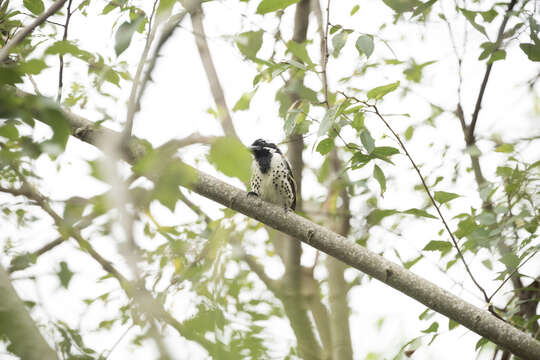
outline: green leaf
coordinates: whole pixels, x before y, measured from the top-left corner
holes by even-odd
[[[433,240],[432,240],[421,250],[426,251],[439,251],[441,252],[441,256],[443,256],[447,253],[452,250],[452,244],[447,241]]]
[[[76,198],[72,198],[67,200],[64,208],[63,215],[64,220],[68,225],[72,225],[81,219],[83,213],[85,208],[85,204],[84,200]]]
[[[287,45],[287,50],[291,52],[295,58],[300,60],[305,64],[310,65],[308,66],[313,66],[314,64],[310,58],[306,48],[307,42],[299,43],[295,41],[291,40],[287,42],[286,47]]]
[[[508,252],[501,257],[500,260],[507,268],[511,269],[515,269],[519,267],[520,261],[519,257],[515,254],[511,252]]]
[[[383,196],[385,191],[386,191],[386,179],[384,174],[382,170],[381,170],[379,166],[375,165],[373,170],[373,174],[374,178],[378,181],[381,189],[381,196]]]
[[[353,15],[359,10],[360,6],[357,4],[351,9],[350,13],[351,17]]]
[[[0,66],[0,84],[4,85],[5,84],[14,84],[21,83],[23,82],[22,77],[23,73],[22,75],[17,67],[12,67]]]
[[[54,55],[62,55],[69,54],[80,59],[84,61],[89,62],[94,59],[94,56],[90,53],[81,49],[71,42],[67,40],[63,40],[61,41],[57,41],[52,45],[46,49],[45,54]]]
[[[69,268],[67,263],[65,261],[61,261],[60,264],[60,270],[56,273],[59,278],[62,287],[66,288],[67,289],[72,278],[74,274]]]
[[[535,62],[539,62],[540,60],[540,42],[538,43],[522,43],[521,42],[520,47],[525,54],[527,55],[528,59]]]
[[[406,130],[404,135],[406,140],[410,140],[412,137],[414,133],[415,128],[411,124]]]
[[[157,167],[160,171],[157,173],[150,173],[156,178],[153,193],[154,198],[160,202],[172,212],[175,210],[175,206],[181,195],[179,187],[186,184],[195,182],[197,178],[196,173],[179,159],[173,159],[169,161],[163,161],[163,157],[158,155],[161,153],[159,151],[154,153],[159,156],[154,159],[153,167]]]
[[[336,33],[337,32],[342,29],[342,26],[338,24],[339,25],[331,25],[331,27],[329,31],[329,34],[332,35]]]
[[[23,3],[24,7],[25,7],[31,12],[36,15],[40,15],[44,10],[45,9],[44,4],[42,0],[24,0]]]
[[[39,59],[32,59],[19,65],[19,68],[23,73],[35,75],[39,74],[43,69],[47,68],[46,64],[43,60]]]
[[[422,77],[422,72],[423,68],[436,62],[437,61],[429,61],[421,64],[417,64],[413,59],[412,62],[409,67],[402,72],[406,75],[406,79],[410,80],[414,82],[419,83]]]
[[[371,154],[375,148],[375,144],[374,140],[369,132],[365,127],[361,132],[360,137],[361,141],[368,154]]]
[[[160,0],[156,11],[158,16],[162,18],[166,18],[170,16],[173,7],[177,0]]]
[[[476,343],[475,350],[476,351],[481,348],[489,342],[489,340],[483,337]]]
[[[465,236],[469,235],[473,232],[479,227],[473,217],[467,215],[467,219],[461,220],[458,224],[458,230],[454,232],[456,236],[461,239]]]
[[[374,159],[374,157],[363,153],[361,151],[357,151],[353,156],[351,159],[351,166],[353,170],[360,168],[364,166],[370,161]]]
[[[298,2],[300,0],[262,0],[262,1],[257,8],[256,13],[261,14],[265,14],[279,10],[284,9],[289,6]]]
[[[359,111],[354,114],[353,122],[352,120],[351,125],[357,132],[360,132],[364,127],[364,123],[365,113],[361,111]]]
[[[263,30],[257,31],[250,31],[239,34],[236,38],[235,42],[238,48],[243,55],[250,59],[255,59],[257,54],[260,49],[262,45],[263,37]]]
[[[434,199],[441,204],[448,202],[456,198],[460,197],[460,195],[453,193],[441,191],[436,191],[434,195]]]
[[[506,153],[510,153],[514,151],[514,145],[510,144],[504,144],[499,146],[498,146],[495,151],[498,152]]]
[[[9,122],[2,124],[0,127],[0,136],[11,140],[15,140],[19,137],[19,133],[17,128],[14,123],[10,122]]]
[[[493,8],[491,8],[491,9],[487,11],[483,11],[479,12],[482,17],[484,21],[489,23],[493,21],[498,14],[496,10]]]
[[[134,21],[130,22],[125,22],[121,24],[117,30],[115,37],[115,52],[117,56],[123,53],[129,46],[131,42],[133,35],[139,26],[142,21],[144,20],[144,16],[138,16]]]
[[[306,118],[306,117],[309,112],[309,102],[302,101],[299,107],[297,102],[291,106],[286,115],[284,123],[284,128],[286,136],[290,136],[294,131],[298,134],[306,133],[309,127],[310,123]]]
[[[459,326],[459,323],[451,319],[449,319],[449,326],[448,324],[449,330],[453,330],[455,328]]]
[[[366,219],[369,225],[376,225],[380,223],[383,218],[390,216],[394,214],[398,213],[398,211],[394,209],[375,209],[369,213]]]
[[[208,158],[211,163],[220,171],[226,175],[232,177],[236,177],[246,184],[249,182],[250,174],[250,168],[252,160],[248,149],[239,141],[233,138],[227,137],[221,137],[212,144]]]
[[[381,146],[383,147],[375,147],[375,149],[373,151],[373,155],[380,158],[381,157],[386,157],[394,155],[399,153],[399,150],[393,147],[385,146]]]
[[[432,5],[436,3],[438,1],[436,0],[430,0],[424,3],[423,3],[416,7],[412,15],[412,18],[421,14],[425,12],[432,7]]]
[[[342,49],[345,45],[349,34],[345,31],[341,31],[332,38],[332,42],[333,50],[332,54],[336,59],[338,56]]]
[[[328,109],[323,118],[320,124],[317,135],[318,137],[326,135],[333,125],[337,116],[338,111],[339,107],[340,106],[336,105]]]
[[[475,19],[478,14],[478,12],[472,11],[462,8],[458,8],[469,22],[475,29],[483,34],[487,37],[487,35],[484,27],[483,26],[478,24]]]
[[[423,217],[437,219],[437,217],[431,214],[424,210],[415,208],[412,208],[402,212],[404,213],[414,215],[419,217]]]
[[[416,0],[383,0],[384,3],[395,11],[395,12],[400,13],[411,11],[417,6],[422,3],[420,1]]]
[[[497,49],[499,50],[494,51],[488,61],[488,63],[492,63],[496,61],[503,60],[506,58],[506,51],[501,49]]]
[[[374,46],[373,37],[370,35],[363,35],[359,36],[355,44],[356,48],[359,52],[360,56],[364,54],[366,55],[366,58],[369,58],[371,54],[372,54],[374,50]]]
[[[316,151],[323,155],[323,156],[327,154],[333,149],[334,145],[334,139],[332,138],[327,138],[323,140],[317,145]]]
[[[252,91],[244,93],[236,103],[233,108],[233,111],[249,110],[250,104],[252,98],[256,92],[256,89]]]
[[[377,87],[370,90],[367,94],[368,98],[376,100],[382,99],[386,94],[395,90],[399,87],[401,81],[397,81],[397,82]]]
[[[438,322],[434,322],[426,329],[421,331],[424,333],[426,333],[437,332],[438,330],[439,325]]]
[[[420,255],[415,258],[411,260],[407,261],[403,263],[404,268],[409,269],[419,261],[423,258],[423,255]]]

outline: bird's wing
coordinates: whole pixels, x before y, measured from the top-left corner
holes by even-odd
[[[295,211],[296,203],[296,182],[293,175],[291,166],[288,160],[284,157],[283,158],[285,163],[288,171],[287,172],[288,176],[287,177],[287,181],[291,189],[293,197],[293,200],[291,204],[291,209]]]

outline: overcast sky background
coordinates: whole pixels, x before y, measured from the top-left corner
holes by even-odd
[[[408,113],[411,117],[390,117],[392,125],[402,133],[409,125],[422,122],[431,113],[425,98],[446,109],[455,109],[457,97],[457,66],[445,23],[434,19],[441,8],[452,19],[454,1],[442,0],[435,4],[429,27],[401,22],[378,33],[380,24],[392,21],[392,10],[379,1],[332,1],[331,22],[364,33],[377,33],[389,43],[399,60],[407,61],[411,56],[419,63],[436,60],[436,64],[426,67],[422,84],[413,86],[415,95],[402,99],[397,92],[389,95],[381,107],[383,113]],[[219,126],[207,109],[214,106],[187,17],[163,50],[153,77],[154,81],[146,91],[141,111],[135,118],[134,133],[156,145],[197,132],[206,135],[221,134]],[[105,306],[98,304],[87,309],[80,299],[92,298],[118,287],[115,280],[96,281],[103,273],[94,262],[68,242],[41,257],[29,270],[15,274],[14,279],[39,275],[36,283],[22,279],[14,282],[20,296],[42,303],[46,311],[34,311],[34,317],[45,323],[59,318],[73,327],[95,329],[100,321],[114,317],[121,300]],[[424,306],[379,282],[371,279],[350,292],[352,341],[355,359],[364,359],[371,351],[392,358],[407,341],[417,336],[436,318],[440,324],[440,331],[447,328],[448,320],[440,315],[422,323],[418,318]],[[507,60],[495,63],[477,128],[480,150],[490,150],[494,143],[482,139],[498,133],[504,141],[538,133],[538,114],[533,111],[533,97],[523,83],[538,72],[538,66],[528,60],[514,42],[507,50]],[[257,67],[245,61],[233,44],[233,36],[242,31],[275,28],[276,20],[273,15],[255,16],[256,2],[247,4],[234,1],[217,1],[204,4],[206,29],[212,54],[230,109],[244,92],[251,91]],[[446,113],[437,120],[437,129],[421,128],[407,146],[424,173],[446,176],[437,189],[464,195],[443,212],[449,218],[480,204],[472,175],[459,181],[457,187],[449,181],[453,171],[448,165],[451,159],[458,159],[462,168],[469,167],[459,121]],[[53,199],[65,199],[71,196],[90,196],[105,190],[107,186],[92,179],[84,159],[94,159],[100,153],[89,145],[70,138],[67,149],[56,164],[42,157],[37,163],[37,170],[45,181],[45,193]],[[279,79],[259,87],[249,110],[232,114],[236,130],[245,145],[262,136],[277,143],[284,140],[282,120],[278,118],[275,92],[282,84]],[[384,251],[387,258],[398,261],[391,249],[395,248],[405,260],[414,258],[427,242],[436,238],[441,224],[434,220],[403,219],[400,224],[402,237],[378,227],[372,229],[369,247],[375,251]],[[95,6],[91,6],[87,19],[75,14],[70,25],[70,39],[77,39],[81,48],[110,56],[110,61],[115,62],[112,23],[118,16],[117,10],[106,16],[99,16]],[[396,179],[379,202],[380,207],[404,209],[423,206],[425,199],[421,193],[408,191],[418,180],[405,156],[395,156],[396,166],[385,165],[383,169],[388,178]],[[439,337],[429,346],[423,346],[414,354],[413,359],[471,359],[476,357],[474,346],[480,336],[460,327]],[[446,275],[437,270],[438,254],[427,254],[427,259],[412,267],[413,271],[481,307],[483,302],[460,266],[456,266]],[[463,96],[466,115],[470,118],[485,66],[477,60],[481,36],[469,27],[463,72]],[[51,222],[47,219],[24,231],[11,224],[2,224],[1,247],[9,237],[25,249],[34,250],[57,237]],[[331,58],[328,67],[330,90],[347,90],[336,80],[350,74],[363,60],[353,47],[356,36],[351,35],[340,59]],[[104,108],[114,120],[123,121],[126,115],[125,100],[129,95],[130,84],[123,82],[120,89],[106,84],[106,89],[123,100],[115,101],[90,93],[89,105]],[[130,345],[130,340],[139,333],[137,329],[131,329],[112,353],[110,359],[152,359],[156,353],[152,342],[147,340],[142,348]],[[294,335],[285,321],[274,319],[267,324],[268,337],[274,344],[276,360],[287,353]],[[401,68],[375,69],[354,81],[353,86],[366,89],[404,79]],[[205,352],[166,329],[168,349],[179,359],[201,359]],[[204,159],[208,147],[196,146],[181,155],[185,160],[229,183],[242,187],[240,182],[217,173]],[[115,326],[110,334],[91,332],[84,338],[90,348],[111,348],[129,326]],[[158,204],[153,209],[164,225],[188,222],[196,216],[179,202],[173,215]],[[36,78],[41,91],[48,95],[56,95],[57,58],[49,57],[46,61],[53,67]],[[313,171],[306,168],[304,176],[303,198],[321,200],[328,190],[318,184]],[[101,238],[93,242],[96,248],[123,270],[128,268],[117,254],[114,238]],[[144,42],[143,36],[137,34],[132,45],[117,61],[127,61],[133,73]],[[55,273],[58,261],[67,261],[75,274],[68,291],[61,288]],[[193,309],[188,296],[180,294],[169,306],[179,320],[187,318]],[[65,80],[87,81],[86,66],[75,59],[68,59]],[[490,294],[497,286],[481,263],[472,259],[473,272]],[[307,138],[306,163],[316,170],[324,158],[311,149],[316,142],[316,134]],[[367,209],[363,203],[352,201],[353,226],[361,229]],[[294,6],[286,10],[282,23],[283,39],[292,38]],[[481,159],[489,181],[503,155],[491,155]],[[377,39],[372,59],[393,58],[392,52]],[[210,201],[193,195],[215,219],[220,216],[219,207]],[[376,119],[368,116],[366,122],[376,140],[385,132]],[[93,120],[102,118],[94,107],[75,111]],[[525,161],[538,158],[538,148],[529,147],[520,154]],[[523,267],[523,272],[534,274],[540,265],[538,256]],[[284,270],[271,261],[266,264],[269,274],[276,277]],[[313,264],[314,251],[304,246],[303,264]],[[455,29],[461,52],[464,22],[459,20]],[[501,20],[499,16],[487,30],[493,40]],[[352,180],[367,176],[370,168],[350,172]],[[314,42],[308,47],[313,60],[318,59],[318,43]],[[307,78],[308,85],[319,91],[321,83],[315,78]],[[312,14],[308,38],[316,33],[316,19]],[[353,17],[349,17],[350,10],[358,2],[361,10]],[[47,136],[48,128],[37,124],[39,136]],[[376,144],[394,146],[394,141],[387,137]],[[260,233],[247,240],[255,244],[263,239]],[[270,54],[269,43],[265,42],[260,54]],[[442,154],[447,144],[451,145],[441,168]],[[323,278],[325,269],[319,265],[315,275]],[[378,184],[373,180],[368,186],[378,194]],[[254,254],[264,254],[262,247],[251,247]],[[143,6],[150,13],[151,1],[140,1]],[[0,350],[0,359],[12,359]],[[357,276],[358,272],[349,270],[347,276]],[[391,225],[394,220],[385,220],[382,224]],[[1,202],[10,198],[0,194]],[[121,298],[120,290],[111,294]],[[265,41],[273,34],[265,33]],[[464,290],[454,283],[463,283]]]

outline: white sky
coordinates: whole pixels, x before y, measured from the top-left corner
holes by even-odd
[[[135,134],[158,145],[172,138],[182,138],[196,131],[205,134],[221,134],[216,120],[205,111],[214,105],[191,33],[190,22],[188,18],[165,47],[143,101],[142,111],[136,116]],[[462,327],[446,333],[448,320],[440,315],[422,323],[417,317],[426,307],[379,282],[364,280],[362,286],[354,289],[349,296],[352,312],[350,320],[355,359],[366,359],[369,353],[379,353],[391,359],[403,344],[417,336],[436,318],[443,333],[429,346],[422,346],[414,355],[413,359],[467,359],[475,357],[474,345],[479,337]],[[116,281],[94,282],[103,272],[69,242],[40,257],[38,263],[29,270],[15,274],[15,278],[40,274],[36,286],[25,280],[15,281],[20,297],[42,302],[45,310],[32,313],[38,320],[60,319],[75,327],[94,329],[100,321],[115,317],[115,303],[108,306],[94,305],[88,310],[78,299],[90,298],[118,287]],[[424,120],[431,112],[423,97],[450,110],[456,106],[456,63],[446,26],[441,20],[425,27],[401,22],[384,30],[380,35],[387,40],[399,59],[406,61],[413,56],[418,63],[436,59],[437,64],[425,67],[423,85],[414,85],[415,95],[402,99],[396,91],[381,107],[383,113],[409,113],[410,117],[390,117],[392,124],[398,132]],[[530,62],[514,42],[507,50],[507,60],[495,63],[477,128],[481,140],[497,133],[506,141],[538,133],[538,115],[532,112],[533,99],[523,83],[538,71],[538,66]],[[241,31],[274,28],[276,21],[272,15],[242,17],[239,13],[252,14],[257,4],[218,1],[205,4],[205,23],[214,60],[231,109],[242,93],[250,91],[257,67],[244,61],[232,44],[232,36]],[[421,128],[407,145],[412,155],[432,181],[440,174],[446,177],[436,188],[464,195],[449,209],[442,209],[448,219],[479,204],[472,174],[455,185],[450,182],[453,160],[457,160],[461,167],[469,166],[458,121],[449,115],[444,115],[438,120],[436,129]],[[81,159],[95,158],[99,153],[95,149],[70,138],[66,153],[60,157],[60,172],[46,159],[38,160],[37,169],[45,181],[45,192],[55,199],[64,199],[72,195],[89,196],[107,188],[88,177],[89,169]],[[232,114],[236,130],[246,145],[261,136],[280,143],[283,139],[282,120],[278,118],[274,92],[283,84],[276,80],[261,86],[252,101],[250,110]],[[440,222],[432,220],[418,221],[408,218],[400,221],[403,237],[393,235],[379,227],[373,228],[369,245],[374,251],[385,251],[385,256],[397,262],[392,250],[396,249],[404,259],[413,259],[429,240],[437,239]],[[73,16],[69,35],[88,51],[108,54],[114,62],[114,34],[110,26],[119,14],[115,11],[107,16]],[[386,164],[382,167],[388,178],[393,178],[385,195],[379,202],[381,207],[404,209],[423,206],[426,198],[421,193],[406,191],[419,182],[405,157],[397,156],[395,168]],[[334,1],[330,21],[363,33],[376,33],[382,23],[391,22],[393,12],[379,1],[360,2],[360,11],[351,19],[348,14],[355,1]],[[445,265],[436,254],[427,254],[428,259],[412,267],[415,272],[479,306],[483,306],[476,290],[460,267],[454,267],[447,276],[438,271],[436,265]],[[463,94],[465,114],[470,118],[485,65],[476,60],[482,38],[469,27],[463,74]],[[90,108],[77,111],[95,121],[100,118],[92,106],[104,107],[114,119],[123,121],[126,112],[124,102],[129,94],[129,84],[123,82],[121,89],[110,86],[104,87],[122,100],[103,99],[93,92],[89,99]],[[12,224],[2,224],[3,230],[25,249],[35,249],[56,237],[49,220],[22,232]],[[330,58],[329,69],[330,90],[346,90],[336,80],[348,74],[363,61],[354,48],[355,35],[351,35],[340,59]],[[155,356],[154,344],[148,341],[143,348],[131,346],[128,340],[138,333],[133,328],[111,355],[109,359],[149,359]],[[375,69],[354,81],[353,86],[366,89],[404,79],[401,68]],[[275,320],[268,323],[268,332],[275,343],[275,358],[280,358],[288,349],[293,334],[284,321]],[[173,332],[167,329],[169,349],[176,359],[200,359],[204,355],[197,346],[184,341]],[[89,332],[84,340],[94,349],[109,349],[127,328],[115,325],[109,334]],[[201,169],[237,186],[242,186],[239,181],[217,174],[205,160],[206,148],[197,146],[182,156]],[[48,64],[55,66],[36,79],[43,94],[56,95],[57,58],[49,57]],[[110,238],[100,238],[92,243],[123,271],[127,269]],[[159,207],[155,209],[164,224],[194,219],[193,214],[179,203],[173,215]],[[68,291],[61,289],[56,278],[57,262],[65,260],[76,274]],[[312,170],[306,170],[303,197],[307,199],[316,199],[326,194],[326,189],[316,183]],[[471,261],[474,272],[489,294],[497,285],[480,262],[484,254]],[[86,68],[75,58],[65,72],[65,80],[87,82]],[[134,70],[144,39],[138,34],[132,47],[119,57]],[[324,159],[311,149],[316,139],[311,135],[307,140],[306,163],[316,169]],[[395,145],[391,139],[379,140],[384,131],[375,118],[367,117],[366,123],[379,144]],[[184,310],[190,306],[190,298],[182,295],[170,306],[180,319],[187,317]],[[294,7],[285,12],[282,24],[282,38],[291,39]],[[353,200],[354,225],[361,227],[368,208],[362,203]],[[494,170],[503,155],[482,158],[486,176],[493,181]],[[392,53],[379,40],[371,59],[392,58]],[[208,200],[193,195],[214,217],[219,216],[218,207]],[[351,173],[352,180],[369,176],[372,166]],[[454,7],[454,2],[442,0],[433,7],[438,13],[442,2],[448,15]],[[524,159],[538,158],[538,149],[528,148],[520,154]],[[534,274],[540,263],[538,258],[524,267],[524,272]],[[272,276],[279,276],[281,269],[269,260],[266,268]],[[302,262],[312,264],[314,251],[307,248]],[[492,39],[501,21],[498,17],[488,31]],[[462,39],[464,22],[460,21],[455,29],[457,39]],[[318,42],[309,47],[312,59],[318,59]],[[490,150],[494,143],[480,140],[480,150]],[[316,90],[321,88],[316,79],[308,78],[308,84]],[[441,154],[446,144],[451,146],[443,165]],[[314,34],[315,17],[311,15],[309,33]],[[368,186],[378,194],[378,185],[373,179]],[[466,290],[459,289],[449,278],[462,282]],[[272,51],[265,42],[260,54],[268,54]],[[319,266],[315,275],[323,277],[326,269]],[[382,222],[387,230],[395,220],[386,220]],[[382,319],[385,323],[377,330],[376,323]],[[350,270],[346,275],[355,276],[358,272]],[[0,351],[0,359],[10,358]],[[252,250],[263,255],[263,248]],[[120,297],[118,289],[110,295]],[[248,240],[255,243],[261,236]],[[145,8],[152,4],[145,0]],[[265,41],[272,35],[265,33]]]

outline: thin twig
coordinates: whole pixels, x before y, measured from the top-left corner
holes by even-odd
[[[32,186],[15,166],[12,167],[24,185],[19,189],[6,189],[11,193],[24,196],[38,204],[53,220],[58,228],[67,231],[64,235],[74,238],[77,242],[81,249],[88,253],[94,260],[100,264],[103,269],[117,279],[125,293],[129,298],[135,300],[142,310],[150,316],[166,323],[176,329],[180,335],[197,342],[202,346],[208,349],[212,348],[212,344],[202,336],[187,330],[184,326],[168,313],[163,307],[144,286],[137,287],[134,283],[130,281],[117,270],[113,264],[101,256],[92,246],[89,241],[85,240],[78,229],[69,225],[60,215],[54,211],[46,199],[36,190]]]
[[[126,329],[112,346],[107,352],[107,354],[104,358],[103,360],[107,360],[110,356],[114,350],[119,344],[122,340],[127,334],[135,325],[136,324],[132,324]]]
[[[0,63],[2,63],[7,59],[9,54],[13,48],[22,42],[34,29],[45,21],[49,17],[53,15],[62,7],[66,0],[58,0],[49,7],[49,8],[28,25],[19,31],[4,47],[0,49]]]
[[[481,107],[482,101],[484,94],[490,75],[493,63],[488,61],[485,72],[476,102],[475,108],[472,117],[471,123],[466,134],[466,139],[467,145],[471,145],[474,141],[474,132],[477,121]],[[509,4],[498,32],[497,38],[495,44],[495,52],[500,47],[504,36],[504,31],[510,17],[513,8],[516,4],[518,0],[512,0]]]
[[[324,92],[326,107],[329,108],[328,97],[328,89],[327,70],[327,66],[329,57],[328,50],[328,35],[330,20],[330,0],[327,1],[326,16],[326,23],[324,32],[324,36],[322,39],[323,43],[322,52],[322,56],[321,60],[322,64],[323,88]]]
[[[149,21],[149,31],[146,40],[145,45],[138,63],[135,75],[133,79],[129,100],[128,101],[126,122],[124,130],[124,139],[128,138],[132,135],[133,122],[135,114],[138,110],[137,102],[136,102],[138,86],[142,75],[144,66],[146,62],[151,45],[155,37],[156,32],[159,25],[157,20],[153,25],[152,21],[155,16],[155,12],[158,1],[155,0],[153,6],[152,12]]]
[[[473,282],[482,293],[486,302],[489,303],[489,298],[481,285],[477,281],[473,275],[456,240],[446,221],[429,188],[420,170],[397,133],[392,128],[386,120],[380,113],[377,106],[346,95],[342,91],[340,93],[361,103],[374,109],[375,113],[397,140],[400,146],[405,153],[418,175],[422,183],[424,189],[430,199],[446,229],[464,265],[466,270]]]
[[[59,60],[60,64],[59,71],[58,90],[57,97],[56,101],[59,103],[61,102],[62,94],[63,82],[63,78],[64,60],[63,53],[59,53]],[[68,31],[70,19],[72,14],[71,10],[72,0],[68,1],[67,9],[66,18],[64,26],[64,31],[62,40],[66,42],[68,35]]]
[[[518,265],[507,277],[492,294],[489,297],[490,302],[491,300],[503,286],[507,281],[511,279],[514,274],[533,257],[537,254],[539,253],[537,252],[533,252],[530,256]],[[514,289],[517,290],[519,289]]]
[[[394,136],[398,142],[416,171],[428,196],[429,197],[446,229],[464,265],[466,270],[473,282],[482,293],[486,302],[489,303],[489,298],[487,294],[481,285],[477,281],[473,275],[457,242],[445,219],[430,190],[421,172],[399,136],[392,128],[389,124],[380,113],[376,105],[370,105],[375,111],[380,120],[384,123]]]
[[[43,22],[63,27],[66,25],[60,23],[48,20],[46,20]],[[29,16],[30,17],[35,19],[39,16],[32,14],[24,12],[21,12],[21,15]]]

